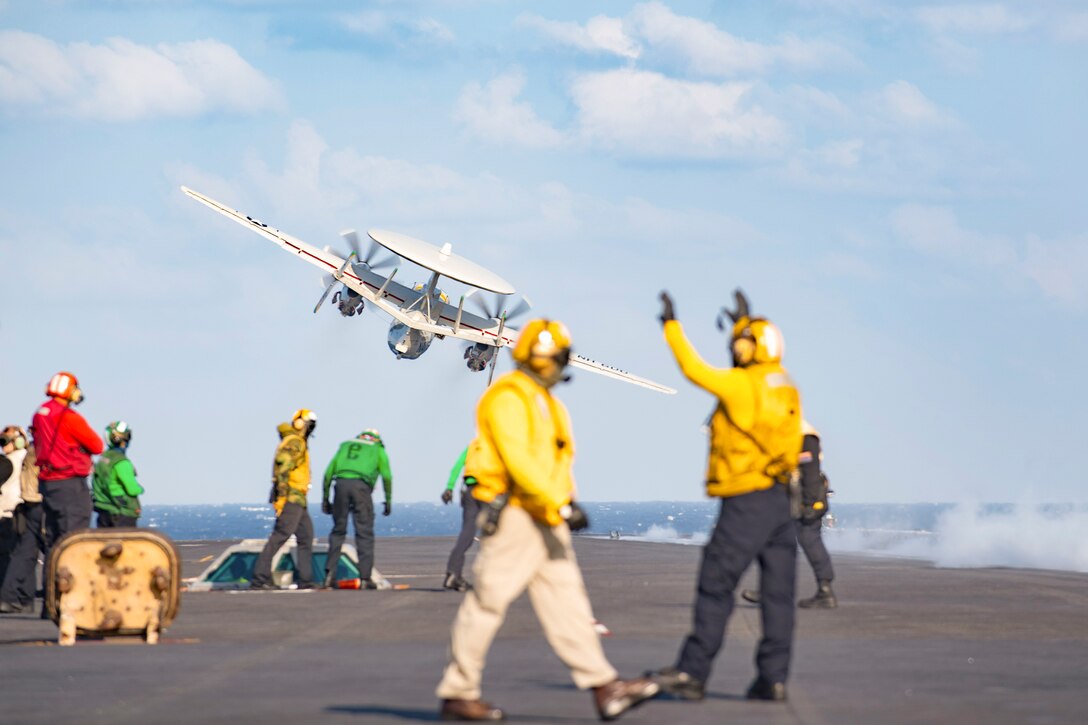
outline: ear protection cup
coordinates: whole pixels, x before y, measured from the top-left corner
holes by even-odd
[[[736,366],[744,366],[749,364],[753,361],[756,347],[755,343],[750,337],[739,337],[733,341],[732,350]]]
[[[302,418],[297,418],[292,422],[292,426],[297,430],[301,430],[307,425],[306,421]]]

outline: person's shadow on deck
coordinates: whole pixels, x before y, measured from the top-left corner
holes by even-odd
[[[437,704],[433,709],[372,705],[333,705],[325,708],[326,712],[349,715],[368,716],[383,716],[415,721],[431,722],[440,720]],[[525,713],[521,714],[512,714],[507,712],[505,721],[512,722],[524,721],[529,722],[580,723],[591,721],[595,722],[597,718],[578,718],[549,716]]]

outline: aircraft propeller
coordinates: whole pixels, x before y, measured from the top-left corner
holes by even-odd
[[[483,292],[478,289],[473,289],[466,297],[471,299],[478,310],[488,319],[504,319],[508,321],[512,321],[524,315],[533,307],[529,298],[523,296],[513,308],[505,308],[505,296],[495,295]]]
[[[356,256],[353,251],[347,257],[335,275],[326,275],[322,282],[326,287],[318,302],[315,306],[313,311],[315,315],[328,296],[350,263],[352,258]]]
[[[341,237],[349,244],[350,251],[346,256],[343,264],[334,275],[323,275],[321,283],[325,290],[314,309],[314,314],[320,308],[353,259],[367,266],[368,269],[375,271],[389,267],[398,262],[399,258],[395,255],[391,254],[384,256],[379,256],[380,245],[371,241],[364,256],[361,247],[358,234],[355,229],[347,229],[340,232]],[[334,252],[330,246],[326,244],[324,251],[330,253]]]
[[[358,234],[355,229],[346,229],[339,233],[345,239],[356,258],[370,269],[375,271],[393,266],[398,260],[397,255],[378,256],[382,247],[374,241],[370,241],[365,256],[362,252]]]
[[[505,309],[505,295],[487,294],[478,289],[474,289],[466,296],[472,298],[474,306],[488,319],[496,319],[500,322],[497,337],[501,337],[506,323],[526,314],[532,307],[531,301],[526,297],[522,296],[512,308]],[[488,359],[481,357],[472,362],[487,364],[489,368],[488,377],[488,387],[491,383],[493,378],[498,357],[498,348],[493,348],[489,361],[483,362]],[[471,346],[466,349],[466,358],[472,357]],[[473,366],[470,361],[470,369],[482,369]]]

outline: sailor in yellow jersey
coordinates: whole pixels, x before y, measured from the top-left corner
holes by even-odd
[[[283,423],[277,429],[281,438],[274,457],[272,488],[270,498],[277,516],[273,531],[255,564],[251,585],[252,589],[275,589],[272,579],[273,558],[285,542],[294,534],[297,543],[296,558],[297,584],[300,589],[314,589],[312,569],[313,524],[308,512],[307,496],[311,483],[311,472],[308,443],[317,421],[316,414],[306,408],[294,412],[291,423]]]
[[[756,653],[757,676],[746,693],[749,699],[785,700],[794,624],[794,594],[797,544],[788,484],[802,448],[800,396],[781,362],[784,345],[780,331],[769,320],[750,316],[746,297],[736,290],[737,311],[725,311],[733,323],[731,330],[733,369],[715,368],[701,359],[675,319],[672,300],[667,293],[661,293],[664,336],[685,377],[714,396],[715,406],[710,425],[710,446],[706,476],[707,495],[721,498],[720,515],[704,551],[698,581],[692,630],[683,645],[675,666],[658,671],[654,676],[664,692],[687,699],[703,699],[712,664],[723,643],[725,629],[734,605],[734,592],[741,575],[754,559],[761,566],[763,635]]]
[[[483,504],[484,534],[474,568],[475,587],[467,592],[451,629],[450,660],[435,694],[442,700],[440,715],[445,719],[478,721],[504,719],[504,711],[481,700],[481,681],[486,655],[511,603],[527,589],[533,606],[552,649],[569,668],[576,686],[592,690],[599,717],[611,720],[659,691],[650,679],[621,680],[605,656],[596,631],[590,604],[571,544],[571,531],[587,527],[588,519],[574,501],[573,457],[574,443],[568,411],[551,393],[551,387],[567,378],[564,371],[569,360],[571,339],[567,328],[559,322],[539,319],[529,322],[521,332],[512,354],[518,369],[499,378],[480,399],[477,410],[477,434],[468,452],[464,474],[477,480],[471,492]]]

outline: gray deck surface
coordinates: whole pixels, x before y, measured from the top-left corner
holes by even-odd
[[[384,538],[378,540],[377,565],[397,582],[411,584],[409,591],[357,591],[184,593],[178,618],[160,645],[83,641],[70,648],[55,646],[56,626],[29,615],[0,615],[3,666],[0,722],[408,722],[437,720],[434,690],[444,664],[448,631],[461,595],[439,589],[450,538]],[[736,608],[704,702],[652,701],[622,717],[629,723],[941,723],[1088,723],[1088,574],[1002,569],[949,570],[912,560],[837,556],[838,610],[799,612],[788,704],[748,703],[741,696],[753,675],[752,657],[760,629],[759,609],[742,603]],[[625,677],[672,663],[689,624],[700,547],[579,538],[576,547],[596,613],[615,633],[604,641],[609,658]],[[485,698],[505,708],[511,722],[574,723],[596,721],[589,695],[575,689],[565,668],[549,650],[525,597],[514,605],[492,649],[484,679]],[[181,544],[187,577],[203,569],[202,559],[225,548],[223,541]],[[808,597],[815,586],[802,558],[798,594]],[[757,584],[750,570],[743,585]]]

